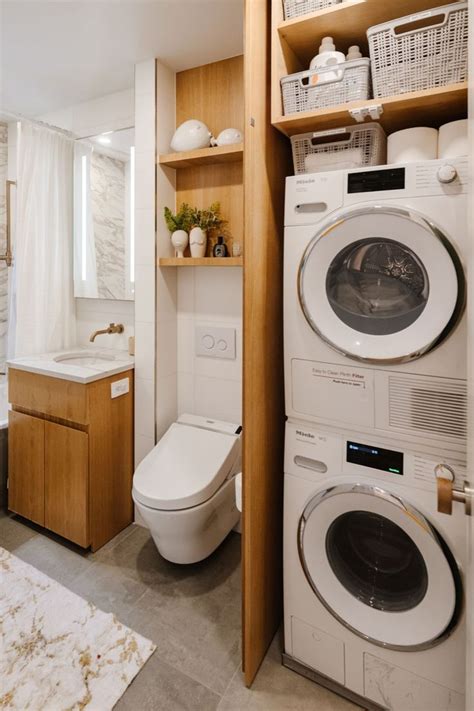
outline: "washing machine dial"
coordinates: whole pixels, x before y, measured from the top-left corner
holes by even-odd
[[[450,164],[446,164],[439,168],[437,173],[437,177],[440,183],[444,184],[448,184],[453,182],[457,178],[458,174],[456,168]]]

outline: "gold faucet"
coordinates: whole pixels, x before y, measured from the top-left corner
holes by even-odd
[[[124,328],[123,324],[110,323],[108,327],[102,330],[98,330],[92,333],[90,337],[90,342],[94,342],[96,337],[103,334],[121,334],[124,332]]]

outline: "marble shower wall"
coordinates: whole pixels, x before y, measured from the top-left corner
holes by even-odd
[[[126,162],[99,153],[95,149],[91,156],[90,174],[91,200],[96,257],[97,273],[98,297],[105,299],[127,299],[126,286],[126,241],[125,237],[126,225]]]
[[[8,155],[8,125],[0,122],[0,251],[4,254],[6,247],[6,188]],[[8,311],[8,269],[4,262],[0,262],[0,370],[4,372],[5,366],[7,343]]]

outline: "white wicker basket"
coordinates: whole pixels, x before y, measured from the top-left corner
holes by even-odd
[[[373,89],[375,98],[412,92],[465,81],[467,77],[468,47],[468,2],[458,2],[395,20],[370,28],[367,33],[372,64]]]
[[[299,174],[355,168],[374,165],[380,165],[386,163],[386,136],[384,131],[378,123],[369,123],[358,126],[353,126],[337,129],[296,135],[291,138],[295,174]]]
[[[283,0],[284,13],[285,19],[290,19],[315,11],[326,8],[339,3],[344,0]]]
[[[364,100],[370,98],[370,59],[363,58],[349,61],[322,69],[310,70],[286,76],[281,79],[284,115],[326,107],[334,106],[356,100]]]

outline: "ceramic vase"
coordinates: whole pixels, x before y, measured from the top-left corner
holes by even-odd
[[[207,240],[207,236],[206,232],[199,227],[193,227],[190,232],[189,238],[191,257],[198,258],[205,257],[206,252]]]
[[[184,250],[186,249],[189,240],[187,232],[184,230],[177,230],[172,233],[171,238],[172,245],[175,249],[176,256],[179,258],[184,258]]]

